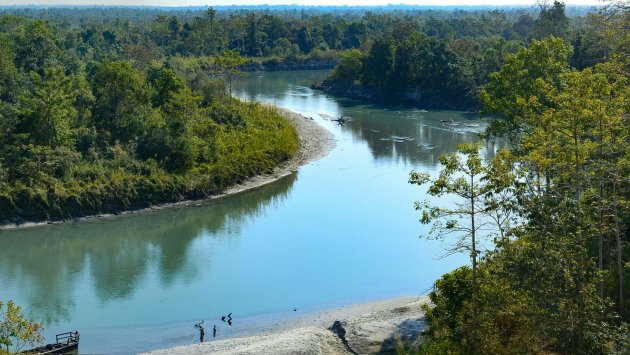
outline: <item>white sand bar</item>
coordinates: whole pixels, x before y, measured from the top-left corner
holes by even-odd
[[[412,296],[362,304],[349,305],[295,318],[284,323],[280,328],[256,335],[208,342],[186,346],[154,351],[145,354],[157,355],[210,354],[343,354],[364,354],[395,353],[398,338],[408,343],[417,342],[418,335],[425,325],[420,305],[428,302],[428,297]],[[328,329],[338,320],[345,331],[345,345],[339,335]]]

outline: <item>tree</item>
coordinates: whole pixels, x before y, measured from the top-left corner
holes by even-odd
[[[233,82],[238,76],[241,72],[240,67],[248,61],[244,58],[236,51],[226,51],[220,56],[216,57],[216,64],[220,73],[224,75],[228,84],[228,88],[230,96],[229,99],[229,104],[232,105],[232,88]]]
[[[17,69],[14,65],[15,55],[12,46],[12,42],[9,37],[4,34],[0,33],[0,101],[11,101],[15,98],[15,94],[19,86],[17,82],[18,77],[18,73]]]
[[[10,347],[13,347],[14,351],[18,352],[28,345],[33,345],[43,341],[42,331],[44,329],[41,323],[34,322],[26,318],[21,311],[21,307],[17,306],[13,301],[9,301],[5,304],[0,301],[0,346],[4,345],[6,349],[7,354],[10,354]]]
[[[430,90],[434,92],[438,95],[457,95],[453,90],[453,84],[458,76],[457,59],[455,54],[447,48],[445,42],[436,37],[424,38],[421,36],[415,39],[418,51],[415,57],[415,61],[413,70],[415,83],[421,88]]]
[[[372,86],[381,89],[385,87],[394,64],[394,50],[391,40],[384,38],[378,38],[373,44],[363,62],[363,74],[362,79],[364,85]]]
[[[25,129],[29,132],[34,144],[55,148],[69,145],[71,141],[71,125],[75,123],[77,116],[77,111],[74,106],[76,96],[71,87],[71,78],[66,77],[59,68],[46,68],[42,77],[32,72],[30,76],[34,84],[34,89],[19,96],[18,105]]]
[[[297,43],[302,53],[309,53],[314,47],[315,43],[311,34],[311,30],[306,26],[302,26],[297,33]]]
[[[539,17],[534,23],[533,34],[534,38],[539,39],[543,39],[550,36],[553,36],[561,38],[568,38],[569,20],[565,14],[565,7],[564,3],[555,0],[553,5],[550,9],[547,5],[545,0],[544,2],[539,3],[540,10]]]
[[[400,44],[396,47],[394,66],[391,77],[392,84],[395,84],[398,89],[405,89],[408,85],[413,84],[417,77],[418,68],[422,66],[418,57],[423,47],[426,47],[429,40],[427,36],[416,32],[409,36]]]
[[[217,11],[214,8],[210,6],[206,11],[206,16],[209,21],[210,25],[209,31],[210,30],[209,36],[210,42],[210,54],[214,54],[216,49],[216,42],[215,44],[216,39],[215,28],[214,28]]]
[[[14,40],[16,47],[16,66],[26,71],[35,71],[41,74],[44,68],[48,67],[56,63],[61,56],[61,54],[55,42],[55,39],[52,31],[44,21],[32,21],[17,29]]]
[[[534,26],[534,20],[529,14],[524,14],[519,16],[519,17],[513,25],[512,27],[513,31],[517,33],[521,38],[525,39]]]
[[[258,21],[255,13],[247,13],[247,34],[245,40],[245,44],[246,54],[252,56],[256,56],[260,55],[260,46],[258,26]]]
[[[428,194],[439,198],[445,195],[453,196],[457,198],[453,208],[446,208],[438,206],[433,206],[427,201],[415,203],[415,209],[421,211],[420,223],[432,225],[427,238],[443,239],[454,235],[457,239],[447,253],[454,253],[465,252],[469,254],[472,262],[471,288],[473,325],[472,332],[476,330],[478,281],[477,268],[480,253],[478,244],[480,238],[489,236],[498,231],[492,225],[489,215],[501,208],[501,204],[492,198],[488,204],[486,196],[491,196],[498,190],[502,190],[500,180],[490,174],[499,173],[502,169],[484,164],[480,155],[480,144],[473,145],[466,143],[457,147],[457,152],[441,156],[439,160],[443,168],[435,180],[427,173],[411,172],[409,183],[422,186],[429,183]],[[505,235],[504,227],[510,228],[502,223],[504,219],[500,217],[498,225],[501,235]],[[471,334],[474,342],[475,334]],[[509,178],[506,183],[511,185]]]
[[[332,80],[337,81],[342,83],[351,84],[355,83],[360,77],[363,65],[362,60],[363,62],[364,55],[360,51],[353,49],[343,54],[339,64],[335,67],[331,76]]]
[[[551,37],[541,41],[533,40],[529,48],[524,48],[514,55],[508,55],[500,71],[490,75],[490,81],[482,90],[480,94],[484,109],[481,113],[498,115],[504,120],[496,120],[492,122],[486,133],[490,136],[496,135],[506,137],[515,148],[519,147],[522,135],[528,129],[524,121],[528,117],[538,115],[548,108],[553,106],[555,101],[551,89],[559,89],[562,84],[561,75],[569,70],[568,61],[571,54],[571,48],[560,38]]]
[[[136,137],[142,133],[145,124],[152,113],[150,105],[151,92],[142,73],[132,67],[129,62],[102,62],[97,68],[92,83],[95,100],[93,112],[93,119],[96,127],[108,133],[112,142],[121,139],[125,141]]]
[[[342,43],[345,48],[359,48],[361,45],[365,35],[367,31],[367,27],[365,23],[361,21],[362,22],[351,22],[346,28],[343,39]]]
[[[333,49],[337,49],[340,47],[342,38],[340,26],[336,23],[326,23],[323,27],[323,36],[329,48]]]
[[[174,96],[184,90],[185,84],[175,73],[172,69],[165,67],[160,68],[153,68],[149,70],[149,82],[154,87],[153,104],[156,107],[161,107],[173,100]]]

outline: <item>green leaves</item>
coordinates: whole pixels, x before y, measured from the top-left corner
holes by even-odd
[[[16,218],[42,220],[118,211],[122,209],[207,196],[244,179],[268,171],[297,152],[298,140],[296,132],[280,113],[267,107],[235,101],[228,105],[223,81],[208,78],[213,61],[209,59],[173,58],[166,62],[108,60],[79,63],[74,67],[62,67],[36,53],[31,64],[20,62],[20,66],[33,65],[38,68],[27,73],[12,63],[17,61],[14,40],[28,40],[5,36],[0,30],[0,50],[0,198],[0,222],[8,222]],[[246,61],[236,51],[227,52],[216,60],[231,80],[238,74],[239,66]],[[170,18],[167,23],[175,36],[182,28]],[[97,42],[101,32],[87,31],[82,34]],[[121,33],[107,32],[112,44],[121,40]],[[39,22],[30,27],[42,29],[43,33],[51,29]],[[15,31],[22,31],[25,27],[16,24]]]
[[[623,245],[626,237],[629,170],[624,157],[628,155],[628,99],[630,95],[627,72],[620,62],[614,61],[578,71],[569,69],[567,59],[571,51],[561,40],[551,37],[541,41],[533,41],[530,47],[510,57],[482,92],[485,110],[502,116],[485,135],[506,137],[512,149],[499,151],[489,165],[451,155],[441,159],[444,168],[429,190],[429,194],[459,192],[459,196],[475,196],[475,190],[467,187],[460,177],[471,171],[482,171],[479,187],[482,203],[478,205],[488,220],[500,227],[494,251],[486,253],[478,269],[479,280],[477,297],[473,295],[466,301],[469,306],[456,309],[458,322],[449,324],[440,318],[431,321],[437,328],[431,335],[435,342],[444,341],[459,351],[470,352],[469,345],[477,340],[487,353],[614,353],[628,348],[627,327],[613,310],[612,300],[617,300],[620,314],[624,314],[624,270],[622,260],[628,257]],[[434,223],[433,210],[428,209],[424,223]],[[467,336],[458,339],[452,336],[459,329],[466,329]],[[443,230],[457,227],[446,220],[438,226]],[[440,308],[449,306],[444,300],[438,300]],[[474,152],[463,148],[463,157]],[[441,309],[436,314],[446,314]]]
[[[21,307],[17,306],[13,301],[9,301],[5,304],[0,301],[0,344],[6,348],[7,355],[12,347],[15,352],[22,350],[27,345],[34,345],[44,340],[41,334],[44,326],[40,323],[34,322],[28,319],[22,314]]]
[[[540,41],[533,40],[528,49],[521,49],[516,55],[508,55],[500,71],[491,75],[490,81],[482,90],[480,96],[484,107],[483,114],[499,114],[505,121],[498,125],[493,123],[488,133],[499,134],[507,137],[512,144],[518,144],[522,132],[527,129],[527,121],[530,116],[539,114],[546,109],[554,107],[554,90],[559,89],[562,85],[561,75],[569,70],[568,59],[571,54],[571,48],[560,38],[550,37]]]
[[[369,52],[363,61],[362,75],[361,79],[363,84],[369,86],[381,89],[384,89],[386,84],[388,84],[388,78],[393,68],[394,60],[394,49],[392,41],[387,38],[377,38],[371,47]]]
[[[344,53],[341,58],[340,62],[334,69],[328,80],[340,82],[346,84],[353,84],[359,80],[361,76],[365,55],[358,50],[354,49]]]
[[[33,143],[53,148],[68,146],[72,144],[71,126],[75,124],[77,117],[77,111],[74,106],[76,94],[71,87],[71,78],[66,77],[59,68],[45,68],[42,77],[32,72],[30,76],[34,87],[32,91],[22,93],[18,98],[18,104],[25,128],[30,133]]]
[[[108,134],[112,143],[118,140],[124,143],[141,135],[145,130],[145,124],[153,114],[150,102],[151,93],[144,76],[141,72],[131,66],[129,62],[116,61],[118,62],[104,62],[98,65],[96,72],[92,80],[92,84],[95,100],[93,112],[93,119],[96,127],[101,129],[103,133]]]
[[[55,37],[51,29],[45,21],[27,21],[24,25],[17,28],[14,33],[15,33],[16,66],[27,73],[33,71],[42,74],[44,69],[53,66],[60,65],[59,60],[62,55],[62,53],[57,46]]]
[[[222,55],[216,57],[215,62],[221,72],[227,74],[232,74],[236,73],[239,69],[239,67],[246,63],[247,59],[242,57],[239,52],[234,50],[225,51]]]
[[[456,153],[447,154],[439,157],[440,163],[443,167],[437,178],[432,179],[430,174],[411,171],[409,183],[421,186],[429,183],[427,191],[429,195],[437,197],[448,195],[456,197],[455,208],[449,209],[430,206],[428,202],[416,202],[415,208],[422,213],[421,224],[433,224],[431,234],[447,235],[454,231],[462,233],[459,237],[463,239],[467,239],[477,232],[488,227],[486,222],[473,226],[461,224],[462,219],[475,219],[475,215],[484,215],[495,213],[504,207],[498,202],[498,196],[514,182],[509,178],[514,175],[504,176],[512,172],[501,166],[505,161],[496,164],[485,165],[482,160],[480,154],[481,145],[466,143],[458,146]],[[498,225],[500,229],[504,225]]]
[[[232,102],[232,88],[233,82],[240,72],[240,67],[245,64],[248,60],[241,56],[239,52],[232,50],[230,50],[223,53],[222,55],[215,58],[215,65],[217,66],[219,73],[223,74],[225,78],[228,83],[229,95],[229,99],[230,105]]]

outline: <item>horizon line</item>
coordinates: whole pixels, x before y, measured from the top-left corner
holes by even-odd
[[[333,8],[337,7],[341,8],[345,7],[350,8],[370,8],[403,7],[442,8],[447,8],[458,7],[462,8],[495,7],[503,8],[508,7],[533,7],[537,4],[522,2],[524,3],[504,4],[416,4],[401,3],[377,4],[341,4],[333,5],[305,4],[270,4],[266,3],[258,4],[235,4],[213,5],[202,4],[198,5],[161,5],[139,4],[135,5],[123,4],[80,4],[58,3],[47,4],[43,3],[21,4],[17,3],[9,4],[0,4],[0,8],[7,7],[19,7],[23,8],[34,7],[109,7],[132,8],[198,8],[211,7],[215,8],[230,7],[304,7],[311,8],[326,7]],[[564,2],[567,7],[595,7],[602,6],[601,2],[594,2],[590,4],[573,4]]]

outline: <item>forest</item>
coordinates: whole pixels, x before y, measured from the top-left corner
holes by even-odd
[[[288,126],[274,123],[279,116],[270,109],[231,100],[228,88],[240,70],[332,67],[342,58],[332,77],[346,78],[356,74],[355,64],[365,62],[366,72],[358,79],[385,90],[385,80],[411,86],[418,81],[437,94],[433,98],[439,105],[439,95],[475,105],[477,88],[485,82],[489,73],[498,69],[505,55],[518,49],[521,42],[543,29],[531,9],[421,9],[402,7],[380,8],[233,8],[175,9],[78,7],[38,8],[0,7],[0,146],[0,221],[61,219],[147,207],[159,203],[207,196],[245,178],[268,170],[293,154],[297,148],[297,138]],[[428,45],[435,60],[421,73],[413,63],[424,60],[418,51]],[[407,57],[401,48],[394,60],[388,39],[402,33]],[[463,53],[478,57],[467,57],[468,68],[454,65],[443,58],[463,63]],[[397,62],[394,70],[383,65],[387,60]],[[574,13],[585,15],[585,8],[572,9]],[[584,43],[599,43],[590,36]],[[593,36],[586,27],[583,35]],[[561,25],[567,27],[564,16]]]
[[[203,61],[164,57],[132,59],[120,52],[112,31],[64,31],[49,22],[5,15],[0,20],[0,192],[0,221],[12,222],[66,219],[102,213],[114,213],[170,202],[207,197],[249,177],[267,172],[296,153],[299,142],[295,130],[274,108],[232,99],[226,88],[244,59],[237,53],[228,51]],[[133,36],[133,31],[127,30],[126,35]]]
[[[336,94],[386,103],[404,103],[423,108],[456,109],[478,111],[482,106],[479,97],[481,88],[489,82],[490,74],[499,70],[508,55],[516,53],[532,41],[554,36],[565,40],[573,49],[570,59],[571,66],[580,69],[593,65],[604,60],[605,45],[601,40],[601,20],[592,13],[577,17],[568,18],[564,3],[556,2],[540,8],[539,13],[491,11],[477,16],[467,16],[445,19],[429,18],[418,23],[403,22],[389,22],[386,30],[374,35],[369,46],[344,53],[339,64],[328,78],[314,87]]]
[[[410,183],[421,186],[431,196],[450,196],[458,201],[453,209],[438,208],[425,201],[415,203],[422,223],[431,226],[428,239],[456,238],[450,252],[462,252],[470,256],[470,264],[445,275],[436,282],[430,296],[433,306],[424,308],[428,323],[423,344],[416,352],[429,354],[524,353],[601,354],[627,353],[630,348],[628,289],[630,285],[629,268],[630,202],[630,115],[630,75],[630,9],[627,3],[609,3],[600,13],[589,15],[590,33],[572,42],[554,32],[540,40],[533,38],[513,54],[507,55],[499,69],[490,74],[479,95],[484,114],[495,117],[483,136],[487,140],[502,139],[508,145],[489,161],[482,161],[479,145],[463,144],[457,152],[440,157],[442,169],[435,179],[423,172],[411,172]],[[561,7],[557,2],[550,11]]]
[[[231,84],[241,69],[280,67],[282,63],[323,62],[337,64],[327,79],[314,86],[334,94],[361,98],[381,103],[408,103],[419,107],[473,110],[493,119],[483,139],[500,140],[507,146],[490,161],[481,160],[480,145],[461,145],[457,152],[440,157],[442,169],[437,177],[413,171],[408,180],[432,196],[453,198],[459,203],[452,209],[439,208],[420,200],[416,205],[421,223],[431,225],[430,239],[458,238],[451,251],[469,254],[471,263],[437,279],[425,311],[427,325],[420,348],[400,344],[401,353],[443,354],[522,353],[600,354],[625,353],[630,347],[630,296],[630,178],[630,5],[625,1],[611,1],[589,12],[541,2],[537,8],[444,10],[412,9],[334,11],[298,9],[233,9],[173,10],[118,8],[38,9],[0,8],[0,222],[70,218],[95,213],[114,212],[211,195],[232,184],[270,170],[296,153],[299,139],[290,125],[271,107],[232,99]]]

